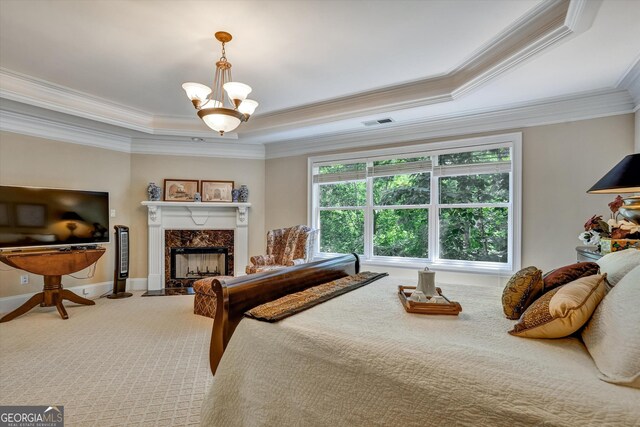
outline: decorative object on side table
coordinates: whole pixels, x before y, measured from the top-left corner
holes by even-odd
[[[640,193],[640,153],[627,155],[627,156],[615,166],[609,172],[586,192],[591,194]],[[630,196],[621,200],[619,208],[620,213],[627,221],[640,225],[640,196]]]
[[[609,204],[612,213],[611,219],[606,222],[599,216],[593,216],[585,225],[585,232],[579,236],[582,241],[591,245],[599,245],[601,253],[608,253],[630,248],[640,248],[640,196],[633,196],[625,198],[617,196],[615,200]],[[633,193],[640,192],[640,153],[628,155],[586,192],[590,194]],[[622,215],[623,219],[618,220],[618,216]]]
[[[148,200],[151,201],[160,201],[162,196],[162,189],[153,182],[150,182],[147,188]]]
[[[164,201],[171,201],[192,202],[194,201],[195,193],[198,192],[199,180],[172,179],[164,179]]]
[[[640,248],[640,225],[625,219],[618,219],[621,214],[620,209],[624,201],[620,195],[612,202],[608,204],[611,211],[611,218],[605,222],[602,215],[594,215],[585,223],[584,228],[585,231],[578,236],[581,241],[587,245],[595,245],[599,246],[599,251],[604,254],[630,248]]]
[[[242,184],[239,190],[239,202],[244,203],[248,202],[249,194],[249,190],[247,186]]]
[[[201,180],[202,201],[207,202],[232,202],[232,192],[234,184],[234,181],[209,181]]]

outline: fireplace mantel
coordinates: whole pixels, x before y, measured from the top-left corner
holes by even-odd
[[[248,228],[250,203],[220,202],[178,202],[144,201],[140,203],[148,208],[148,291],[164,289],[165,251],[164,230],[234,230],[234,243],[235,247],[234,268],[236,276],[242,274],[248,262]]]

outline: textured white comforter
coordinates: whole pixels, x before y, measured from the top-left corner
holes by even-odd
[[[534,425],[617,426],[640,425],[640,390],[610,384],[597,379],[598,372],[586,349],[578,339],[538,340],[514,337],[507,334],[513,323],[502,315],[499,289],[467,285],[443,286],[444,295],[460,302],[464,311],[457,317],[410,314],[405,312],[396,295],[397,284],[411,285],[410,281],[388,277],[274,324],[244,318],[229,343],[203,407],[202,425],[237,426],[407,426],[420,425],[529,426]]]

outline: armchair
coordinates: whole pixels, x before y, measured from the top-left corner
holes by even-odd
[[[313,250],[315,246],[315,241],[318,231],[304,225],[300,225],[292,227],[273,230],[269,231],[267,235],[267,255],[252,256],[250,259],[251,265],[246,266],[246,273],[250,274],[281,269],[287,267],[306,263],[311,261],[313,257]]]

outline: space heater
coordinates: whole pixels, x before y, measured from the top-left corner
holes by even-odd
[[[107,298],[114,299],[132,297],[131,293],[126,292],[126,280],[129,275],[129,228],[122,225],[114,225],[115,233],[116,256],[115,263],[114,280],[113,293],[107,296]]]

